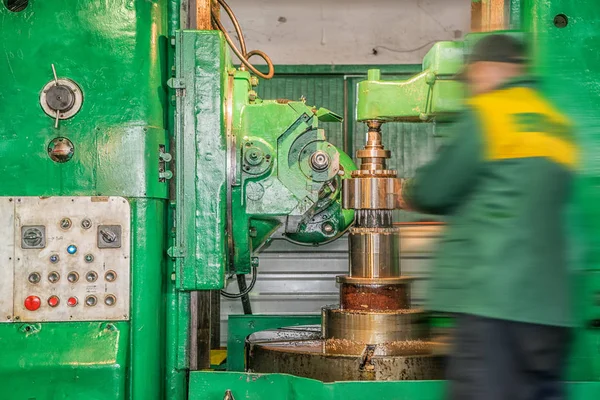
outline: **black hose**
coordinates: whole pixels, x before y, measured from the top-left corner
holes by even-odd
[[[252,279],[250,285],[242,291],[242,286],[245,286],[245,278],[243,274],[238,274],[238,284],[240,287],[240,293],[231,293],[224,291],[226,290],[221,290],[221,293],[224,297],[232,299],[241,298],[245,296],[253,289],[256,282],[257,276],[257,267],[252,267]],[[241,281],[240,276],[244,279],[244,284],[240,284]],[[248,303],[249,305],[249,300]]]
[[[251,315],[252,313],[252,309],[250,301],[248,294],[244,294],[241,298],[242,305],[243,309],[245,315]],[[243,274],[237,274],[237,280],[240,293],[243,293],[247,288],[245,275]]]

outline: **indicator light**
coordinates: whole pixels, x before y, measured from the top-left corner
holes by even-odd
[[[77,247],[74,245],[69,245],[67,248],[67,252],[72,255],[76,253],[77,251]]]
[[[67,301],[67,304],[69,307],[73,307],[77,305],[78,303],[78,299],[75,297],[69,297]]]
[[[49,259],[51,263],[57,263],[59,260],[59,256],[55,254],[51,255]]]
[[[84,258],[85,260],[85,262],[90,263],[94,260],[94,256],[91,254],[86,254]]]
[[[25,299],[24,304],[25,308],[30,311],[35,311],[40,308],[41,304],[40,298],[37,296],[29,296]]]
[[[51,296],[48,300],[48,305],[53,308],[59,305],[60,301],[60,299],[56,296]]]

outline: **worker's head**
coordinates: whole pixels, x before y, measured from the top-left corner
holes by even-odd
[[[466,60],[466,65],[462,75],[468,86],[469,90],[472,95],[480,94],[493,90],[497,88],[507,81],[526,73],[526,53],[524,44],[516,38],[502,34],[493,34],[483,38],[476,43]]]

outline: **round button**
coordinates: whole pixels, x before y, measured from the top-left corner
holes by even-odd
[[[70,283],[74,283],[78,281],[79,277],[79,276],[77,272],[71,272],[67,275],[67,279]]]
[[[67,248],[67,252],[72,255],[76,253],[77,251],[77,247],[74,245],[69,245]]]
[[[78,303],[78,299],[75,297],[69,297],[67,301],[67,304],[69,307],[73,307],[77,305]]]
[[[86,305],[91,307],[96,305],[97,303],[97,299],[95,296],[91,295],[86,297],[85,302]]]
[[[30,283],[35,284],[39,283],[41,279],[40,274],[36,272],[34,272],[29,275],[28,279]]]
[[[117,279],[117,275],[115,271],[111,270],[110,270],[105,273],[105,280],[108,282],[113,282]]]
[[[60,299],[56,296],[51,296],[48,300],[48,305],[53,308],[59,305],[60,301]]]
[[[60,280],[60,276],[58,272],[54,271],[53,271],[48,274],[48,281],[52,283],[55,283],[59,281]]]
[[[116,302],[116,297],[113,295],[107,295],[106,297],[105,295],[104,303],[108,306],[113,306]]]
[[[98,276],[96,272],[92,271],[91,271],[86,274],[86,280],[89,282],[94,282],[97,280]]]
[[[30,311],[35,311],[40,308],[41,304],[41,299],[37,296],[29,296],[25,299],[24,304],[25,308]]]

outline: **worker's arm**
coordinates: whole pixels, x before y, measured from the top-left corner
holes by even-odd
[[[447,143],[441,147],[435,159],[417,170],[415,177],[404,182],[402,193],[402,198],[408,209],[425,213],[442,215],[451,214],[455,207],[460,204],[473,189],[477,182],[477,177],[484,160],[484,154],[483,133],[477,116],[473,110],[467,110],[452,127]]]

